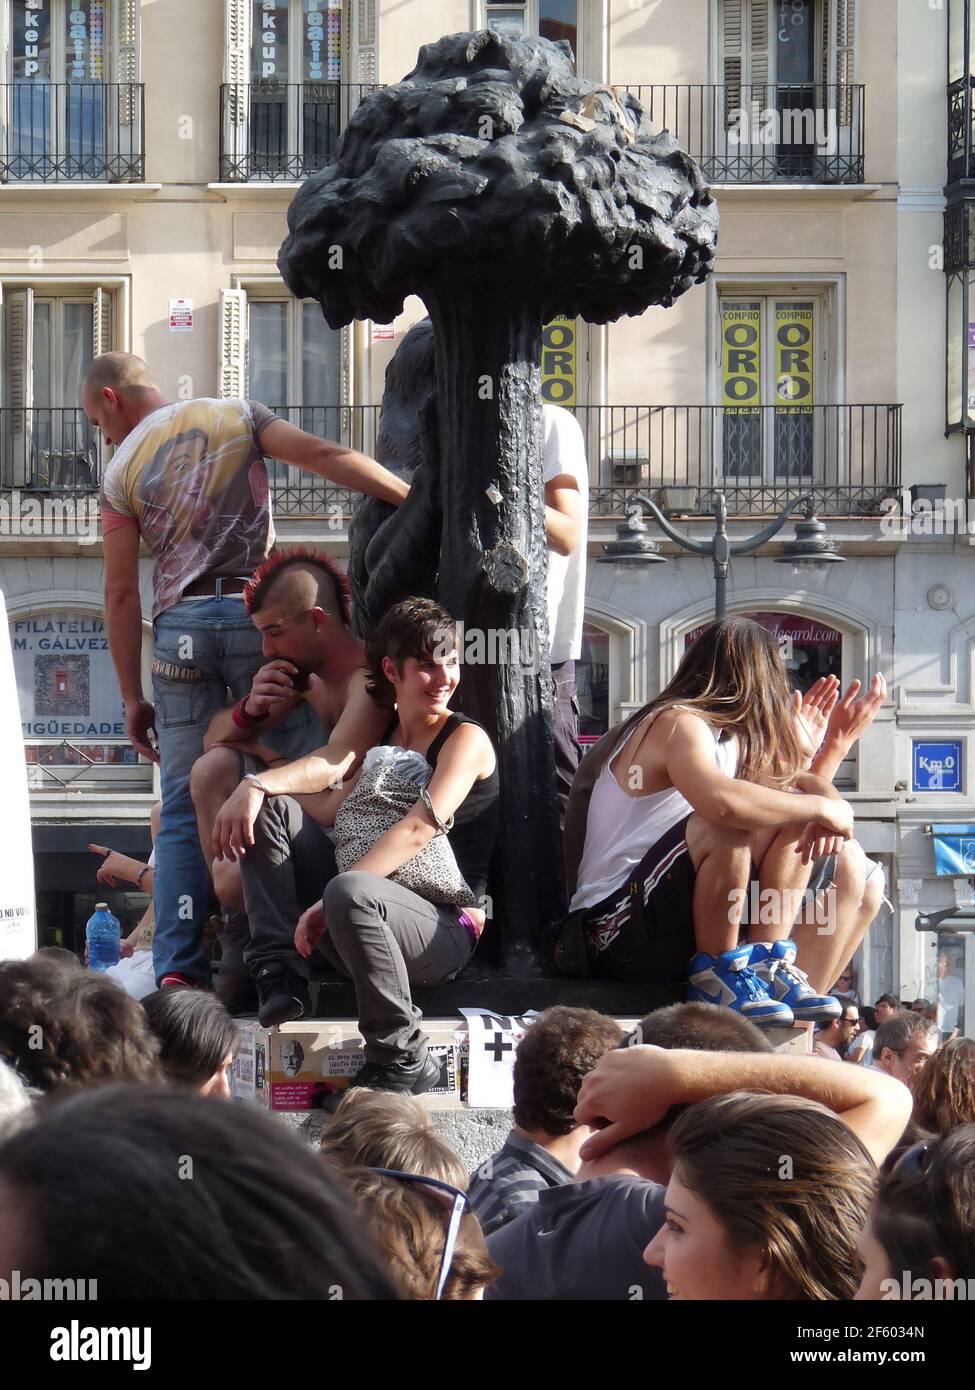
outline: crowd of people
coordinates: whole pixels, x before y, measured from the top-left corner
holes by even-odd
[[[586,469],[580,429],[566,412],[544,407],[544,474],[554,741],[568,911],[538,946],[561,974],[667,985],[681,1002],[648,1014],[631,1033],[592,1009],[552,1007],[530,1025],[514,1059],[514,1125],[501,1150],[468,1173],[417,1099],[440,1079],[411,991],[459,976],[487,930],[503,755],[482,725],[451,708],[462,674],[456,618],[427,596],[395,602],[363,640],[353,634],[346,577],[325,553],[272,551],[265,455],[396,505],[408,504],[409,483],[369,458],[298,431],[253,401],[166,401],[140,358],[108,353],[88,370],[81,404],[115,450],[102,482],[107,628],[133,746],[161,765],[153,854],[146,865],[98,845],[100,883],[128,882],[153,896],[114,969],[96,974],[56,947],[0,966],[0,1278],[85,1270],[103,1297],[700,1300],[863,1299],[975,1278],[975,1049],[928,1004],[881,997],[857,1046],[861,1003],[839,987],[884,895],[883,872],[856,843],[853,810],[832,783],[887,695],[881,675],[841,692],[834,676],[793,693],[776,640],[758,623],[734,617],[704,628],[662,691],[580,756],[573,670],[581,643]],[[254,1008],[267,1028],[312,1016],[312,980],[328,972],[354,985],[365,1063],[331,1109],[320,1155],[252,1104],[225,1105],[236,1034],[232,1013]],[[140,542],[153,551],[153,702],[142,692]],[[767,1029],[816,1024],[814,1057],[775,1052]],[[120,1211],[116,1192],[137,1171],[155,1200]],[[215,976],[204,929],[215,911],[219,922]]]
[[[586,1008],[550,1007],[530,1026],[514,1058],[514,1124],[501,1149],[468,1172],[419,1099],[385,1090],[348,1088],[326,1123],[319,1152],[254,1103],[228,1101],[226,1070],[234,1049],[235,1022],[212,992],[166,989],[138,1002],[57,951],[41,951],[28,961],[0,963],[0,1280],[82,1278],[97,1299],[253,1298],[268,1299],[817,1301],[968,1298],[975,1278],[975,1043],[955,1038],[930,1055],[907,1084],[880,1068],[775,1052],[764,1031],[735,1011],[696,1001],[657,1009],[628,1033],[611,1019]],[[134,1179],[151,1191],[153,1200],[136,1204],[124,1196]]]

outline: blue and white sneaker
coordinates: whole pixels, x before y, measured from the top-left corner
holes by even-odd
[[[827,1023],[841,1015],[842,1004],[833,997],[816,994],[804,972],[794,965],[797,949],[794,941],[786,939],[770,943],[753,943],[751,947],[751,966],[770,997],[789,1006],[797,1020]]]
[[[689,971],[689,984],[686,996],[687,1002],[702,1002],[731,1008],[760,1027],[791,1027],[794,1021],[793,1010],[785,1003],[771,998],[750,965],[751,945],[745,945],[716,956],[700,953],[691,960]]]

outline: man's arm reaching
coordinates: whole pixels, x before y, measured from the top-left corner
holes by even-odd
[[[739,1090],[798,1096],[821,1103],[834,1112],[859,1138],[879,1166],[900,1137],[911,1116],[912,1098],[908,1089],[895,1079],[875,1070],[827,1060],[769,1054],[711,1053],[637,1046],[608,1052],[583,1080],[575,1113],[576,1124],[611,1123],[587,1140],[579,1154],[584,1161],[596,1158],[630,1136],[658,1123],[673,1105],[692,1103]]]
[[[296,466],[325,478],[338,486],[370,495],[397,506],[406,498],[410,486],[370,457],[305,432],[280,419],[273,419],[261,432],[259,438],[260,448],[267,457]]]

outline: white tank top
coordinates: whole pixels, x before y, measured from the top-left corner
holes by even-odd
[[[616,746],[599,773],[590,799],[584,848],[579,868],[576,892],[571,899],[570,910],[589,908],[600,902],[623,884],[654,843],[694,809],[675,787],[643,795],[631,796],[621,788],[612,771],[612,763],[634,730],[630,729]],[[735,777],[737,768],[738,742],[734,736],[724,739],[706,720],[702,720],[714,737],[716,765],[726,776]]]

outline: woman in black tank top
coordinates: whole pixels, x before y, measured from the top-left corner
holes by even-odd
[[[384,742],[423,754],[433,771],[425,794],[347,873],[339,874],[327,885],[322,903],[303,914],[295,938],[303,954],[315,941],[330,961],[353,979],[357,994],[360,1033],[364,1036],[366,1064],[352,1084],[417,1094],[438,1084],[440,1067],[430,1057],[408,984],[434,985],[457,975],[469,961],[485,921],[487,873],[497,828],[499,791],[496,755],[487,734],[477,722],[448,710],[460,677],[454,620],[430,600],[410,599],[390,609],[367,644],[369,693],[395,711]],[[389,878],[449,824],[447,834],[459,868],[479,904],[465,910],[434,904]],[[335,809],[352,787],[335,792]]]

